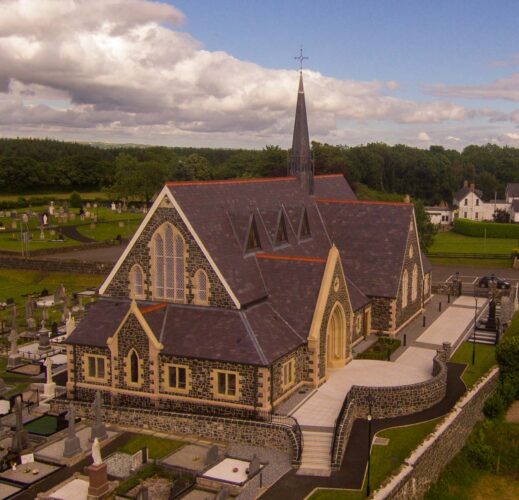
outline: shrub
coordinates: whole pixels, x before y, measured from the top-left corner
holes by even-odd
[[[519,374],[519,336],[505,336],[504,340],[496,347],[496,358],[503,376],[509,376],[515,379]]]
[[[490,470],[493,468],[495,461],[495,451],[492,446],[488,445],[485,441],[486,430],[490,427],[485,422],[469,437],[466,448],[468,461],[474,466],[484,470]]]
[[[77,192],[73,192],[70,196],[69,200],[71,207],[76,208],[80,208],[82,205],[82,200],[81,195]]]
[[[514,224],[487,222],[479,222],[466,219],[455,219],[453,228],[454,232],[468,236],[494,238],[500,238],[517,239],[519,236],[519,225]]]
[[[504,413],[505,407],[504,401],[502,396],[500,390],[497,390],[485,403],[483,408],[483,412],[486,417],[490,419],[496,418],[500,416]]]

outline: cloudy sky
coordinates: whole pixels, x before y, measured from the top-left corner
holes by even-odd
[[[519,146],[519,40],[517,33],[519,2],[500,0],[324,0],[217,0],[0,0],[0,136],[47,137],[69,140],[172,145],[256,147],[274,143],[287,148],[290,143],[298,76],[298,63],[293,59],[302,43],[309,60],[305,61],[304,78],[312,139],[346,145],[380,141],[429,147],[433,143],[460,149],[468,144],[492,142]]]

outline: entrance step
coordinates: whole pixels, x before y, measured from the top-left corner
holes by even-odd
[[[303,449],[300,468],[297,472],[298,475],[307,475],[328,477],[331,473],[331,449],[333,438],[333,431],[312,431],[303,429]]]
[[[497,333],[493,331],[483,330],[476,330],[475,334],[470,335],[468,339],[469,342],[474,342],[484,344],[495,345],[497,338]]]

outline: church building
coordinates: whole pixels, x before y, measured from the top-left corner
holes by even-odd
[[[149,408],[214,415],[246,417],[273,410],[303,386],[317,387],[326,382],[329,371],[350,362],[355,344],[374,333],[394,335],[420,312],[430,296],[431,268],[420,249],[413,204],[359,201],[342,174],[314,176],[302,79],[300,75],[293,139],[288,177],[166,183],[149,212],[101,288],[99,297],[67,340],[68,398],[90,402],[100,390],[106,403],[129,407]]]

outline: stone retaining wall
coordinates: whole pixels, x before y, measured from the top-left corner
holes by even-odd
[[[218,442],[239,443],[276,449],[289,455],[294,465],[298,464],[301,453],[299,428],[275,421],[269,422],[218,417],[130,408],[102,405],[102,420],[108,423],[139,428],[150,429],[154,431],[207,439]],[[74,401],[77,416],[90,419],[94,419],[94,409],[92,403]],[[51,411],[60,412],[68,411],[69,399],[55,399],[50,401]]]
[[[391,478],[387,485],[381,488],[374,494],[374,498],[379,500],[388,499],[421,499],[432,485],[438,478],[444,468],[464,446],[469,435],[476,423],[484,418],[482,411],[485,402],[494,392],[498,384],[499,370],[495,368],[457,404],[451,412],[435,431],[421,446],[416,449],[406,461],[403,469],[396,475]]]
[[[374,398],[371,407],[373,418],[386,418],[412,414],[427,409],[438,403],[445,397],[447,384],[447,367],[446,362],[450,356],[450,344],[446,343],[443,348],[438,350],[438,353],[433,360],[432,378],[426,380],[422,382],[407,385],[383,387],[353,386],[347,396],[356,401],[357,409],[357,417],[364,418],[369,414],[369,397]]]
[[[433,369],[432,378],[419,383],[401,386],[385,387],[352,386],[347,396],[346,409],[339,417],[334,431],[335,435],[334,448],[332,452],[332,467],[336,469],[340,468],[354,420],[358,418],[366,418],[369,412],[370,406],[368,397],[372,397],[371,412],[374,418],[386,418],[411,414],[427,409],[438,403],[445,397],[447,385],[447,367],[446,363],[450,356],[451,347],[449,343],[444,343],[443,348],[438,350],[438,353],[433,360]]]
[[[0,255],[0,268],[11,269],[17,269],[32,270],[44,272],[57,272],[89,274],[108,274],[113,265],[109,263],[93,262],[77,260],[54,260],[36,259],[32,258],[26,259],[20,257],[6,256]]]

